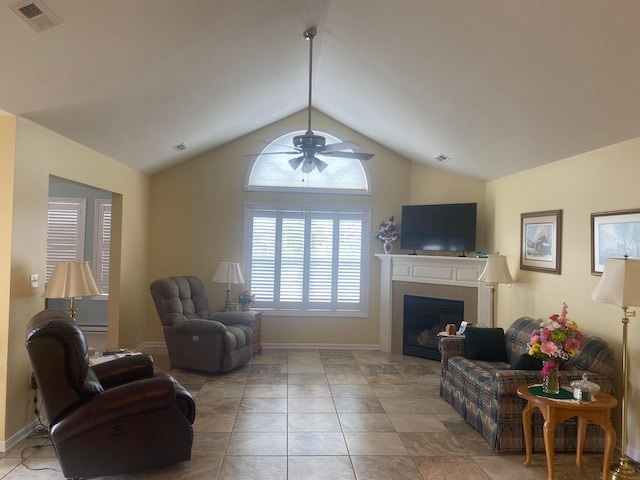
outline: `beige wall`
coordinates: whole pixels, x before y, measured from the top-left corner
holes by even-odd
[[[570,318],[577,321],[582,331],[605,338],[616,349],[619,373],[621,369],[620,355],[622,334],[621,316],[622,311],[619,307],[597,303],[588,298],[600,278],[590,274],[590,214],[596,212],[640,208],[638,181],[640,177],[640,138],[550,164],[491,182],[487,184],[488,234],[490,248],[507,255],[510,269],[516,281],[511,289],[501,285],[498,292],[498,325],[506,328],[515,318],[523,315],[546,317],[553,313],[559,313],[563,302],[568,304]],[[562,274],[558,275],[519,270],[520,238],[520,213],[563,209]],[[629,428],[629,445],[640,454],[640,377],[640,318],[632,318],[629,326],[631,379],[628,424]]]
[[[477,220],[476,251],[487,251],[485,224],[485,182],[468,177],[464,177],[441,170],[420,164],[411,163],[410,204],[416,205],[425,204],[454,203],[478,203]]]
[[[334,318],[266,316],[263,322],[263,342],[274,344],[303,344],[378,345],[380,266],[373,254],[382,253],[381,243],[372,240],[380,222],[392,215],[400,219],[402,205],[412,202],[411,190],[417,176],[424,178],[430,190],[434,178],[436,183],[446,178],[451,201],[484,201],[483,182],[469,181],[458,176],[441,174],[427,167],[416,169],[409,161],[319,112],[313,112],[314,128],[336,134],[340,138],[357,141],[362,151],[376,154],[368,163],[373,196],[289,194],[243,191],[246,173],[253,158],[245,156],[256,153],[270,141],[290,130],[306,124],[306,112],[301,112],[203,155],[191,161],[154,175],[152,179],[150,266],[151,279],[167,275],[191,273],[200,276],[204,281],[214,308],[222,308],[224,292],[223,286],[209,282],[220,260],[242,262],[243,207],[246,203],[261,202],[300,205],[346,205],[370,207],[372,211],[372,238],[369,266],[369,318]],[[148,318],[153,318],[154,339],[163,339],[155,310],[150,308]],[[397,243],[393,251],[399,252]]]
[[[5,422],[4,437],[5,441],[33,420],[33,404],[28,382],[30,365],[24,344],[25,328],[30,318],[43,308],[46,248],[46,225],[49,176],[53,175],[113,192],[121,199],[120,217],[116,221],[116,231],[122,231],[122,239],[115,238],[116,246],[112,254],[112,265],[115,280],[109,305],[109,329],[118,335],[110,339],[112,346],[136,346],[146,338],[143,328],[148,292],[146,285],[146,262],[148,191],[149,179],[123,165],[24,119],[18,118],[15,139],[15,179],[12,214],[11,241],[12,248],[10,262],[4,263],[0,285],[10,270],[9,311],[1,319],[4,334],[0,333],[1,349],[7,349],[7,377],[1,388],[5,393],[7,408],[1,413]],[[31,288],[28,277],[32,273],[39,273],[40,283],[38,288]],[[11,208],[2,203],[2,220]],[[5,162],[3,157],[3,183]],[[0,299],[1,306],[7,296]],[[3,258],[4,247],[0,252]]]
[[[0,111],[0,172],[2,172],[0,176],[0,229],[3,233],[0,237],[0,392],[5,391],[4,387],[7,383],[7,379],[9,375],[8,350],[9,326],[11,263],[11,235],[13,212],[14,171],[16,120],[14,116],[8,115]],[[0,395],[0,432],[6,433],[7,395]]]

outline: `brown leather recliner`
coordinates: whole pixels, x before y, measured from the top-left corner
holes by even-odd
[[[211,312],[204,286],[197,276],[174,276],[153,281],[149,287],[162,325],[172,368],[184,368],[200,370],[208,372],[226,372],[244,364],[252,358],[253,331],[251,326],[254,316],[252,312]]]
[[[168,465],[190,459],[193,436],[192,424],[195,418],[195,405],[191,394],[169,375],[162,373],[154,374],[152,358],[147,355],[127,356],[90,367],[86,339],[77,324],[61,311],[45,310],[33,317],[27,326],[26,345],[48,418],[50,436],[64,475],[68,478],[77,478],[119,474]]]

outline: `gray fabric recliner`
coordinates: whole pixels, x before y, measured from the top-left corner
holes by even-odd
[[[173,276],[152,281],[150,291],[162,325],[172,368],[182,368],[199,370],[209,372],[226,372],[244,364],[252,358],[252,348],[253,334],[251,324],[253,320],[253,314],[249,312],[211,312],[202,280],[195,276]]]

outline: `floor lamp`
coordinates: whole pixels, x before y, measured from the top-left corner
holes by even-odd
[[[640,306],[640,260],[625,258],[610,258],[606,259],[602,277],[591,295],[592,299],[599,302],[622,306],[623,314],[622,322],[623,328],[622,363],[623,391],[621,405],[622,414],[621,437],[621,456],[619,464],[611,469],[609,476],[611,480],[634,479],[640,478],[640,474],[629,462],[626,454],[627,446],[627,409],[629,374],[628,365],[627,332],[629,317],[635,316],[635,311],[628,312],[628,306]]]
[[[212,279],[213,282],[223,283],[227,283],[225,305],[225,311],[231,311],[231,303],[230,296],[231,284],[241,284],[245,283],[240,267],[239,263],[231,262],[221,262]]]
[[[100,295],[104,293],[95,280],[88,261],[73,261],[71,262],[57,262],[43,294],[43,298],[68,298],[70,303],[68,311],[71,319],[75,320],[77,310],[75,306],[75,298],[90,295]]]
[[[478,280],[484,282],[486,287],[490,289],[491,315],[491,327],[495,327],[495,303],[494,298],[495,294],[495,290],[498,284],[513,284],[513,279],[510,274],[507,263],[507,258],[503,255],[491,254],[488,255],[484,270],[482,272]]]

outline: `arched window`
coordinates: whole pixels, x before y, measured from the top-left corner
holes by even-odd
[[[362,162],[358,160],[333,157],[319,157],[329,165],[321,172],[317,168],[308,173],[302,172],[301,168],[293,169],[288,161],[298,156],[293,147],[293,137],[306,133],[302,131],[295,131],[286,134],[276,139],[260,152],[249,170],[246,185],[246,190],[291,191],[310,190],[334,193],[370,194],[370,184],[367,171]],[[344,141],[325,132],[314,132],[325,137],[327,144],[338,143]],[[289,154],[280,152],[294,152]]]

